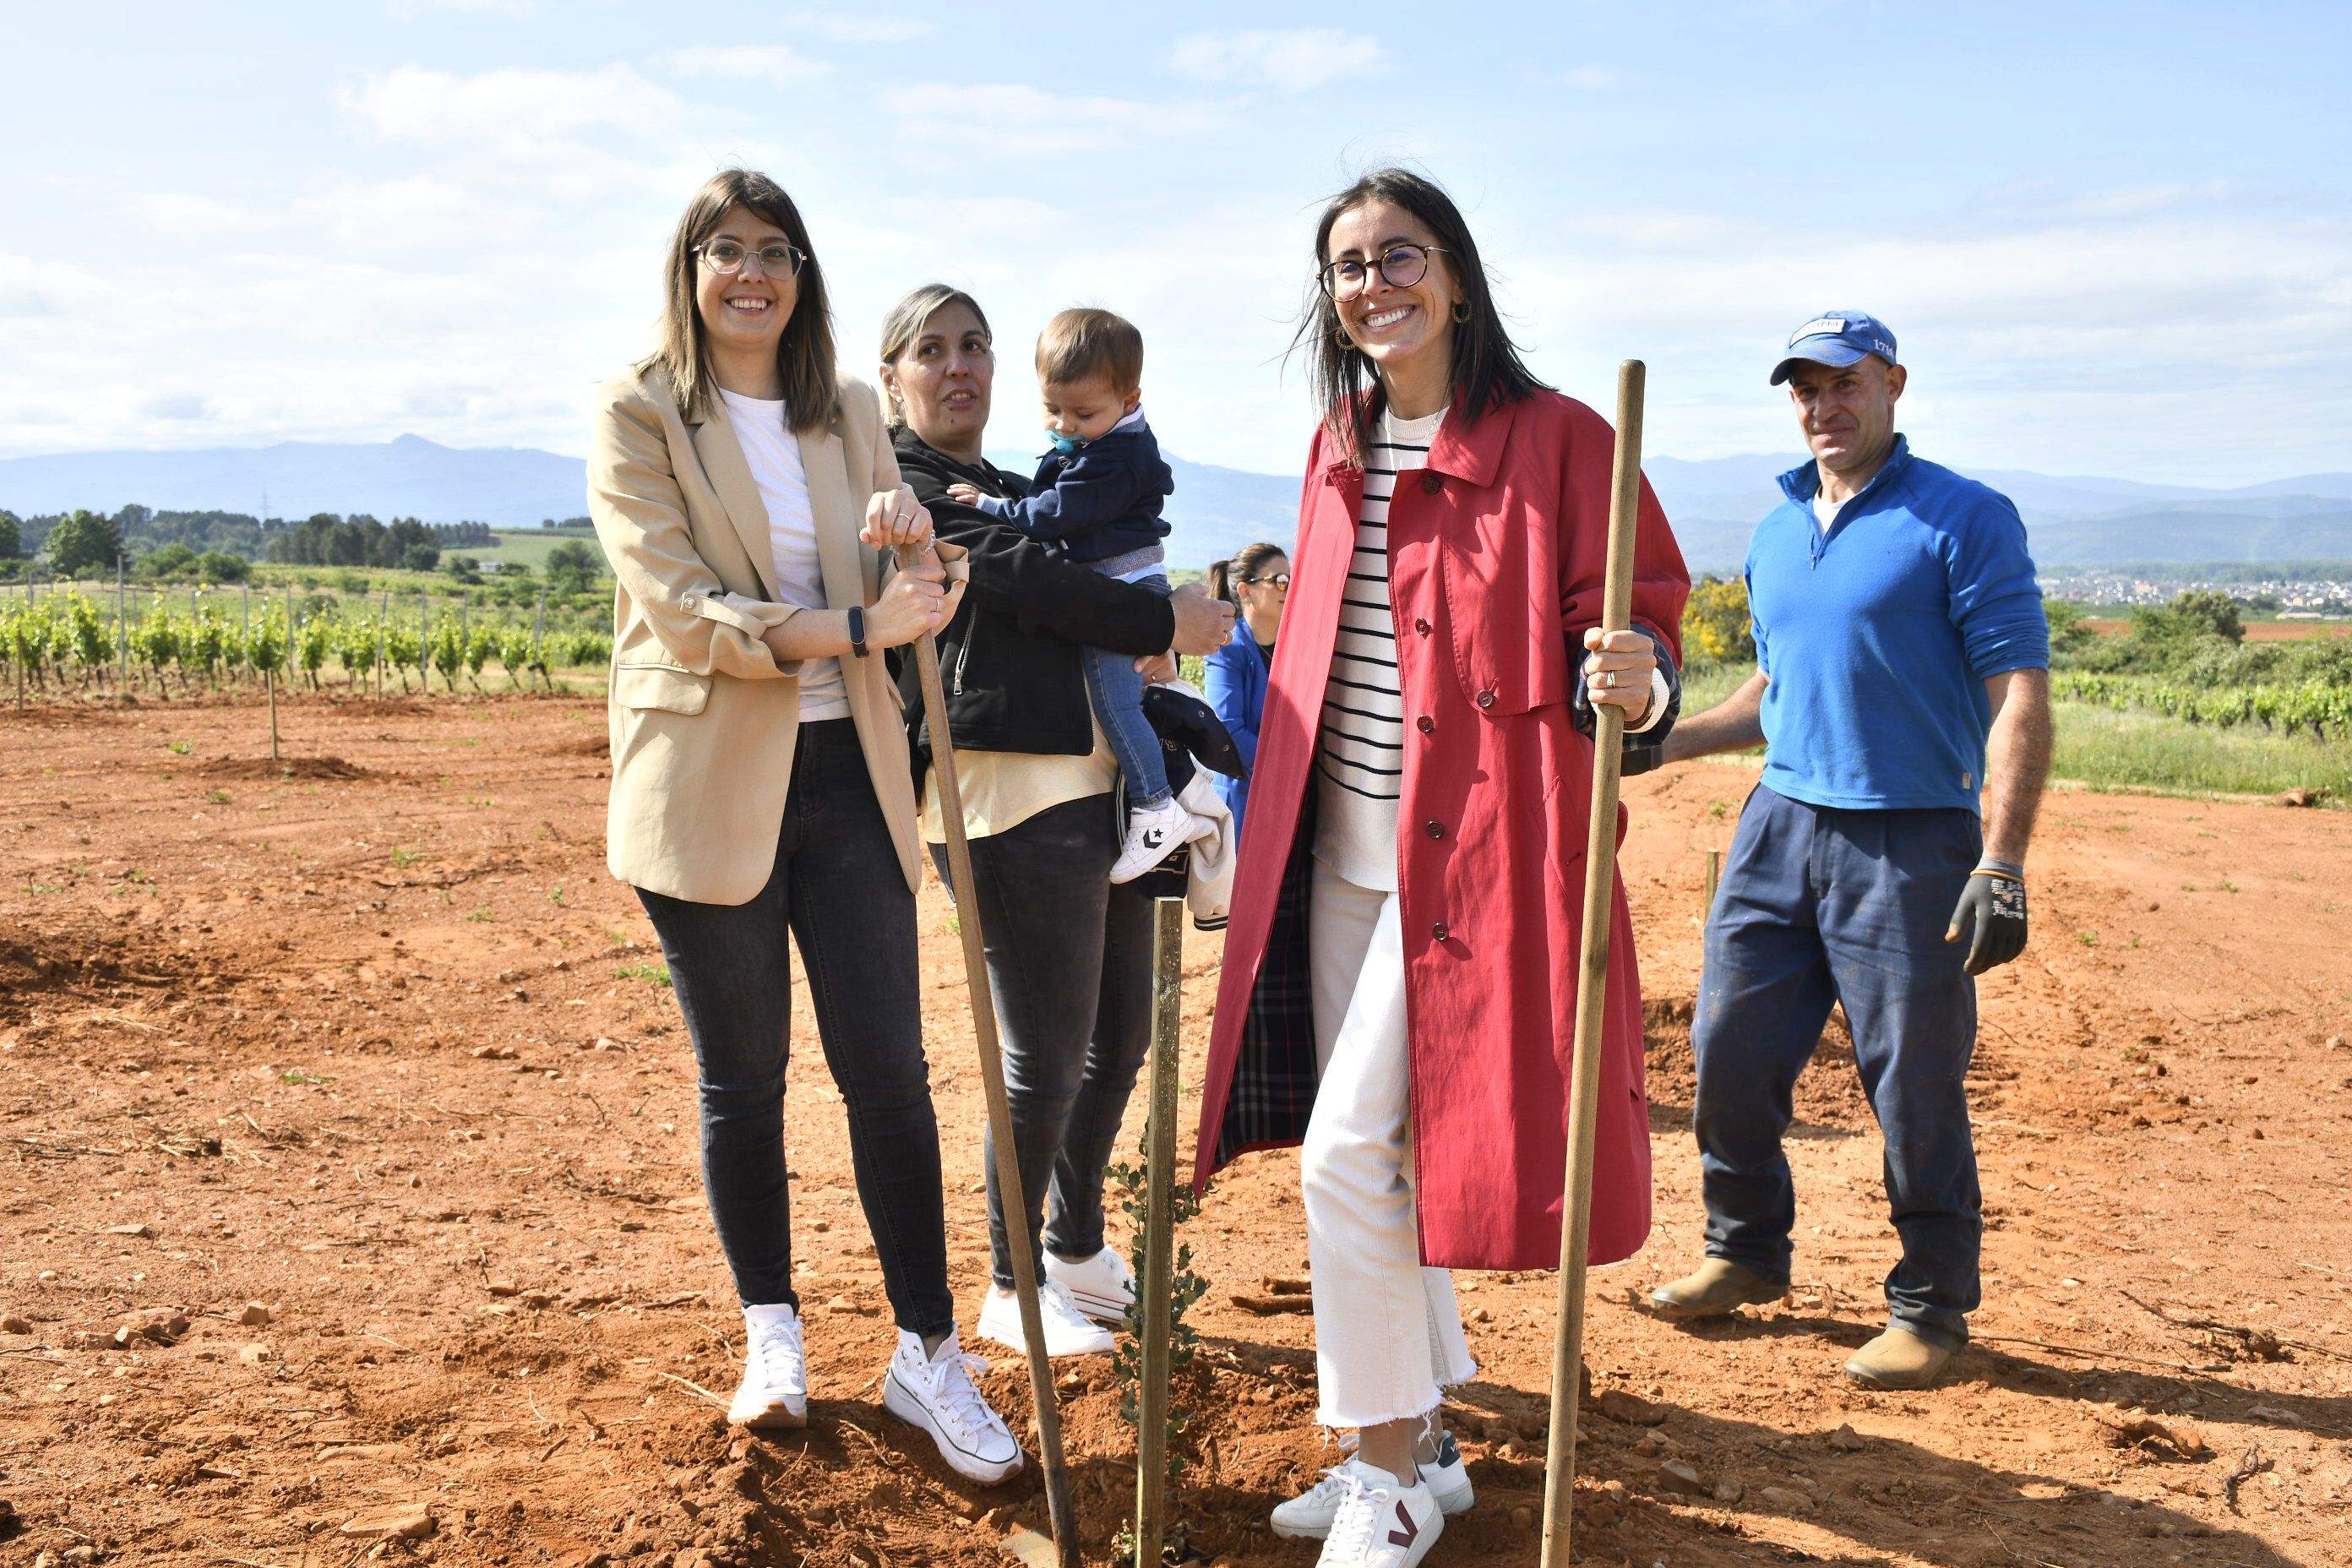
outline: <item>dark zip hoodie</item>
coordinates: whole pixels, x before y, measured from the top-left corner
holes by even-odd
[[[1093,749],[1093,728],[1081,663],[1080,644],[1139,657],[1166,650],[1174,640],[1174,613],[1165,598],[1067,560],[985,513],[946,499],[950,483],[968,482],[985,494],[1014,499],[1026,494],[1026,482],[985,462],[969,466],[950,458],[901,426],[892,437],[903,479],[930,510],[938,537],[971,552],[971,581],[962,606],[937,639],[951,735],[958,749],[1081,756]],[[929,741],[914,660],[895,659],[919,782],[928,763]]]

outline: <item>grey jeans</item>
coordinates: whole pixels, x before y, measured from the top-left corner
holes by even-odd
[[[1118,845],[1109,796],[1097,795],[1052,807],[1004,832],[970,842],[991,987],[998,1019],[1013,1138],[1034,1251],[1040,1243],[1066,1260],[1090,1258],[1104,1246],[1103,1184],[1129,1096],[1150,1045],[1152,912],[1148,898],[1107,880]],[[992,1279],[1001,1289],[1013,1288],[992,1133],[984,1137]],[[947,875],[944,848],[932,847],[943,879]]]

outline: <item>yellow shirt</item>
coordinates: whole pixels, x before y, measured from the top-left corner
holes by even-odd
[[[1093,728],[1094,750],[1083,756],[958,750],[955,760],[968,838],[975,839],[1003,833],[1049,808],[1076,800],[1111,794],[1118,778],[1118,766],[1098,722]],[[945,842],[944,820],[939,799],[937,769],[926,771],[920,825],[924,842],[936,846]]]

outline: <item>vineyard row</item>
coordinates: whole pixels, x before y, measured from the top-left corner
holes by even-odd
[[[2352,687],[2313,680],[2286,684],[2221,686],[2183,683],[2159,677],[2061,671],[2053,677],[2053,697],[2114,709],[2149,710],[2192,724],[2228,728],[2250,724],[2292,735],[2306,729],[2315,739],[2352,735]]]
[[[547,632],[536,623],[511,618],[475,618],[464,610],[435,617],[427,606],[408,613],[391,605],[366,610],[266,601],[257,613],[202,603],[187,612],[173,611],[158,597],[135,616],[128,607],[102,606],[77,591],[37,602],[0,606],[0,673],[14,680],[20,702],[25,690],[110,689],[142,681],[163,695],[227,682],[305,681],[315,690],[324,686],[331,657],[347,685],[430,691],[433,672],[454,693],[461,677],[480,691],[483,669],[495,660],[514,689],[534,678],[551,687],[551,670],[604,665],[610,658],[610,637],[589,631]]]

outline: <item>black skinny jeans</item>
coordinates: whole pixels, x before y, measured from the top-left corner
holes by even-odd
[[[662,944],[698,1063],[702,1157],[707,1191],[720,1240],[744,1304],[799,1304],[791,1281],[791,1240],[782,1113],[791,1006],[788,941],[798,941],[828,1069],[846,1105],[855,1177],[898,1327],[927,1338],[951,1331],[938,1133],[921,1039],[915,908],[849,719],[802,725],[772,879],[754,899],[740,907],[698,903],[638,889]]]
[[[970,842],[991,986],[999,1022],[1008,1099],[1034,1257],[1040,1243],[1067,1260],[1088,1258],[1104,1247],[1103,1180],[1135,1080],[1150,1045],[1151,900],[1107,879],[1118,847],[1110,800],[1099,795],[1055,805],[1004,832]],[[984,1136],[992,1279],[1003,1289],[1013,1287],[991,1131]],[[943,848],[933,847],[941,877],[947,877]]]

